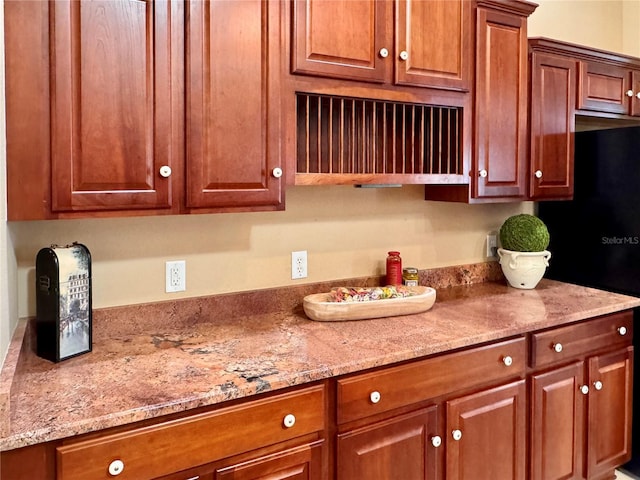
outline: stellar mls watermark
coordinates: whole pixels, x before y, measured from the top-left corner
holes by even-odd
[[[601,240],[603,245],[635,245],[640,244],[640,237],[636,236],[624,236],[622,237],[615,236],[611,237],[602,237]]]

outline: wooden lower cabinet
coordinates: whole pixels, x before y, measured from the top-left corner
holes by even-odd
[[[325,385],[316,385],[288,392],[174,420],[168,420],[155,425],[137,427],[123,432],[115,432],[96,437],[68,441],[56,447],[56,480],[107,480],[115,476],[124,480],[144,480],[160,478],[207,464],[217,469],[220,461],[240,456],[241,463],[225,465],[215,475],[216,479],[250,478],[251,473],[264,468],[274,469],[295,458],[298,470],[316,458],[317,452],[312,455],[303,448],[301,452],[285,452],[285,449],[322,439],[325,426]],[[273,455],[256,460],[257,455]],[[305,478],[281,476],[272,478]],[[182,477],[169,476],[173,480]]]
[[[216,465],[209,465],[195,468],[160,477],[154,480],[258,480],[262,479],[277,480],[323,480],[323,465],[322,460],[323,456],[324,440],[310,443],[243,461],[220,462]]]
[[[415,412],[372,424],[338,435],[337,446],[337,480],[368,480],[375,479],[400,480],[432,480],[437,478],[437,466],[436,445],[440,446],[438,432],[438,406],[431,406]]]
[[[582,393],[582,389],[588,390],[588,386],[584,382],[584,362],[576,362],[566,366],[533,376],[531,381],[532,409],[531,434],[531,480],[574,479],[583,479],[584,422],[586,395]]]
[[[581,361],[533,376],[531,389],[532,399],[531,441],[532,447],[531,480],[590,479],[609,478],[613,470],[630,459],[631,423],[632,364],[633,348],[628,348],[588,359],[588,367]]]
[[[446,455],[446,480],[464,480],[468,479],[481,480],[525,480],[526,460],[526,383],[524,379],[515,382],[452,400],[447,402]]]
[[[590,480],[613,479],[614,469],[630,459],[631,437],[633,350],[631,343],[631,316],[618,314],[533,335],[538,352],[533,361],[549,362],[551,358],[549,351],[561,356],[572,350],[576,357],[561,360],[563,365],[545,367],[545,371],[535,372],[531,377],[531,414],[530,433],[531,451],[530,480]],[[589,350],[596,351],[608,347],[612,350],[590,355]]]
[[[603,478],[615,468],[629,460],[631,453],[631,433],[633,365],[633,346],[612,353],[589,358],[589,372],[590,390],[588,402],[587,467],[587,478],[592,479]]]
[[[434,480],[442,478],[445,470],[447,480],[463,480],[471,478],[475,480],[519,480],[525,478],[526,453],[526,383],[524,379],[457,398],[410,413],[361,427],[338,435],[337,450],[337,480]],[[439,412],[442,408],[446,413],[446,421],[439,427]]]

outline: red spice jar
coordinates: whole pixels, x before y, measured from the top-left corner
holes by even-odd
[[[400,252],[394,251],[390,251],[386,260],[386,285],[402,285],[403,280],[402,275],[402,260],[400,256]]]

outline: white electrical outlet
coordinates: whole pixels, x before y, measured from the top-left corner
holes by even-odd
[[[295,279],[307,278],[307,251],[297,251],[291,253],[291,278]]]
[[[170,293],[184,291],[186,290],[186,263],[183,259],[179,261],[166,261],[166,293]]]
[[[486,256],[489,257],[497,257],[497,235],[493,233],[487,235],[486,240]]]

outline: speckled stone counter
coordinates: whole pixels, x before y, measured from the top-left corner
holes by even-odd
[[[93,352],[55,364],[34,355],[32,322],[21,320],[0,375],[1,450],[8,450],[242,397],[485,342],[640,306],[640,299],[543,279],[535,291],[509,288],[491,266],[491,271],[476,276],[472,267],[457,271],[457,280],[421,274],[421,283],[438,287],[438,297],[433,309],[421,314],[350,322],[313,322],[306,317],[301,307],[303,295],[329,290],[330,283],[95,310]],[[473,280],[491,280],[473,284]],[[375,283],[375,278],[362,283]]]

